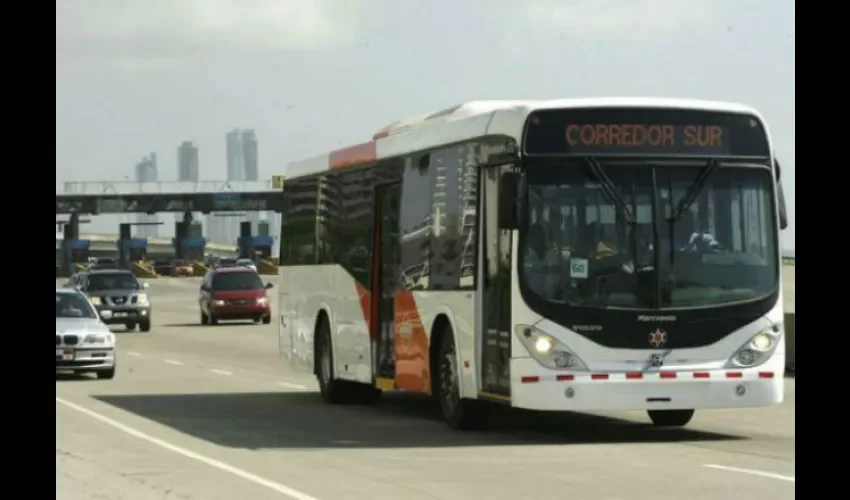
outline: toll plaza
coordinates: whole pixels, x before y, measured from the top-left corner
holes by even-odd
[[[164,182],[148,183],[126,182],[92,182],[66,183],[64,192],[56,194],[56,214],[70,216],[64,223],[63,258],[62,268],[71,272],[74,264],[87,261],[89,256],[82,250],[84,244],[77,242],[81,215],[177,213],[183,214],[182,220],[175,224],[173,243],[176,258],[198,261],[203,259],[207,243],[200,222],[193,220],[193,213],[221,214],[257,211],[281,212],[283,207],[282,189],[273,189],[271,181],[207,181],[203,182]],[[146,269],[147,239],[134,238],[131,233],[131,226],[151,223],[121,223],[119,227],[119,238],[117,244],[120,262],[142,275],[154,274],[152,267]],[[273,239],[268,233],[267,226],[260,229],[261,234],[253,236],[250,222],[240,224],[240,235],[237,239],[240,255],[257,260],[270,258]]]

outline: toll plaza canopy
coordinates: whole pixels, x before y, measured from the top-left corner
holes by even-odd
[[[270,192],[164,193],[110,193],[94,194],[68,193],[56,194],[56,214],[114,214],[121,213],[198,212],[208,213],[213,212],[264,211],[282,211],[283,199],[280,191]]]

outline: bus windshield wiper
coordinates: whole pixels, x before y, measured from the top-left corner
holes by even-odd
[[[612,204],[620,217],[628,224],[632,225],[636,223],[636,219],[623,199],[617,191],[615,186],[603,169],[596,158],[591,157],[587,157],[585,161],[596,180],[600,184],[600,188],[604,197]]]
[[[688,211],[695,202],[701,193],[709,177],[720,165],[720,160],[713,158],[708,161],[706,166],[702,168],[699,174],[693,183],[689,187],[685,195],[678,204],[675,211],[668,220],[671,222],[678,220]]]

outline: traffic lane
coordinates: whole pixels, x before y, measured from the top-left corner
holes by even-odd
[[[65,500],[85,500],[96,498],[135,500],[148,500],[152,498],[230,500],[235,498],[280,499],[279,495],[232,475],[222,475],[213,481],[208,480],[211,472],[207,465],[145,442],[118,429],[113,428],[64,404],[56,404],[56,497]]]
[[[197,307],[191,295],[173,287],[168,289],[168,313],[159,317],[162,323],[155,322],[154,340],[150,341],[144,336],[122,337],[122,347],[138,354],[156,358],[179,358],[183,363],[204,368],[229,370],[256,381],[277,380],[288,386],[315,389],[315,384],[310,374],[294,373],[278,358],[277,325],[255,325],[248,323],[225,323],[215,326],[204,326],[191,322],[193,308]],[[689,428],[699,431],[747,437],[747,440],[724,440],[699,443],[699,447],[729,452],[748,460],[760,457],[777,461],[784,465],[793,464],[795,443],[794,412],[795,379],[786,379],[786,391],[785,402],[778,406],[758,409],[698,411]],[[645,424],[649,420],[644,412],[615,412],[602,415]]]
[[[60,397],[82,404],[151,435],[319,498],[430,498],[461,499],[482,497],[501,498],[561,498],[564,490],[579,498],[632,498],[637,487],[659,498],[710,498],[747,495],[793,498],[793,483],[727,470],[705,468],[712,463],[729,467],[729,454],[699,447],[702,443],[743,438],[684,430],[653,429],[648,425],[587,415],[537,416],[519,412],[502,412],[484,431],[459,434],[444,427],[433,404],[423,398],[392,396],[376,407],[325,406],[315,393],[270,389],[235,373],[222,374],[145,357],[129,357],[114,381],[57,383]],[[769,465],[749,462],[749,468]]]
[[[276,331],[268,327],[248,324],[225,324],[214,327],[160,327],[156,330],[163,334],[152,341],[140,335],[121,337],[121,347],[133,355],[175,362],[207,370],[224,370],[260,384],[273,383],[282,387],[315,390],[316,384],[312,374],[292,371],[278,356]],[[743,457],[762,457],[776,460],[785,464],[793,463],[795,444],[795,379],[786,379],[786,393],[784,404],[767,408],[731,410],[703,410],[697,412],[689,428],[701,431],[747,437],[747,440],[724,440],[704,442],[692,445],[739,454]],[[648,418],[644,412],[614,412],[597,414],[639,423],[648,423]]]

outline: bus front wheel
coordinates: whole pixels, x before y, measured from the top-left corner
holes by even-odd
[[[440,341],[439,354],[437,361],[437,372],[436,383],[433,391],[437,398],[445,421],[454,429],[468,430],[480,427],[482,423],[483,411],[478,401],[460,398],[460,371],[457,363],[457,359],[454,335],[450,326],[446,326]]]
[[[694,416],[695,410],[648,410],[648,414],[650,419],[655,426],[664,427],[681,427],[687,425]]]

